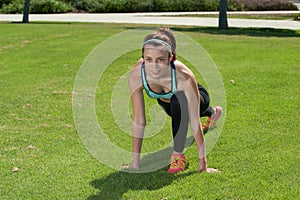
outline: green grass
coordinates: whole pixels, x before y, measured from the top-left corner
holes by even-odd
[[[300,31],[265,29],[240,29],[236,28],[224,31],[213,28],[181,27],[172,27],[177,31],[185,33],[201,44],[211,56],[219,69],[225,85],[227,99],[226,122],[222,133],[215,147],[208,155],[208,165],[222,170],[220,174],[195,173],[198,163],[195,143],[186,152],[189,164],[187,171],[174,176],[166,174],[167,168],[144,174],[133,174],[116,171],[102,164],[88,153],[77,134],[73,120],[72,107],[72,92],[76,75],[84,59],[95,46],[106,39],[129,28],[136,28],[137,25],[121,25],[69,23],[50,24],[33,23],[31,24],[0,24],[0,83],[1,87],[0,106],[1,111],[0,120],[0,193],[2,199],[223,199],[296,199],[300,196],[299,143],[299,91],[300,59],[299,55],[300,39]],[[126,150],[131,150],[130,136],[120,134],[111,114],[110,101],[112,87],[125,72],[132,67],[140,52],[134,51],[122,56],[111,65],[103,75],[105,81],[99,82],[96,94],[98,120],[113,141]],[[154,137],[154,141],[168,142],[170,138],[168,122],[164,130],[168,133]],[[146,139],[145,151],[162,145]],[[156,103],[147,98],[147,107]],[[19,167],[19,172],[12,172],[13,167]],[[235,80],[234,85],[229,80]]]

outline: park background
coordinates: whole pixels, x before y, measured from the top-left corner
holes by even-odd
[[[189,166],[185,172],[175,175],[166,174],[167,168],[143,174],[134,174],[117,171],[106,166],[90,155],[82,143],[75,128],[72,110],[72,93],[76,75],[84,59],[98,44],[115,35],[124,31],[139,28],[149,28],[149,25],[55,22],[32,22],[27,24],[6,21],[0,23],[1,110],[0,139],[0,193],[2,199],[225,199],[296,199],[300,196],[299,177],[299,116],[297,112],[299,108],[299,63],[300,31],[287,29],[253,28],[230,28],[222,31],[216,27],[178,26],[169,26],[174,30],[188,35],[205,48],[216,64],[222,76],[226,92],[226,121],[221,135],[215,147],[208,155],[208,165],[222,170],[219,174],[196,173],[198,161],[195,144],[186,150]],[[131,137],[125,134],[121,134],[111,113],[110,100],[113,87],[123,74],[129,70],[140,56],[140,51],[134,51],[120,57],[108,69],[103,76],[103,81],[98,84],[96,96],[98,121],[109,134],[110,139],[129,152],[131,148]],[[159,139],[164,138],[163,142],[170,141],[169,126],[168,122]],[[155,146],[157,137],[145,144],[146,149]],[[147,98],[147,104],[150,108],[155,102]],[[279,16],[274,17],[279,20],[287,20]],[[287,16],[289,20],[294,20],[294,16]],[[198,74],[199,81],[202,76]]]
[[[215,11],[219,10],[219,4],[225,0],[151,0],[146,0],[142,1],[136,0],[30,0],[30,13],[55,13],[78,12],[103,13],[122,12],[128,13],[129,12],[177,12],[200,11]],[[297,3],[300,1],[278,0],[226,0],[227,8],[228,11],[238,11],[281,10],[297,10]],[[24,2],[29,2],[29,0],[0,0],[0,12],[8,14],[23,13]]]

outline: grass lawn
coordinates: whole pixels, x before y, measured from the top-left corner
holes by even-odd
[[[122,172],[109,168],[90,155],[80,139],[74,125],[72,109],[72,93],[76,75],[84,59],[98,44],[116,34],[139,26],[122,24],[48,23],[15,24],[1,23],[0,28],[0,83],[1,87],[0,106],[0,189],[1,199],[166,199],[297,199],[300,195],[299,145],[300,141],[299,133],[300,65],[300,31],[261,29],[243,29],[233,28],[224,32],[214,28],[184,27],[171,27],[177,31],[187,34],[204,47],[216,64],[222,76],[226,92],[226,120],[223,131],[214,148],[208,155],[208,165],[219,169],[222,173],[216,174],[196,173],[198,163],[195,143],[186,151],[189,167],[184,173],[169,175],[166,168],[147,173],[133,174]],[[110,139],[124,149],[131,150],[130,136],[122,133],[115,124],[111,111],[110,103],[112,86],[131,68],[140,56],[140,52],[134,51],[120,57],[107,69],[97,87],[96,103],[97,117],[104,130],[111,132]],[[163,141],[170,141],[170,134],[167,121],[166,134],[156,136]],[[145,149],[150,148],[158,144],[151,140],[145,140]],[[150,106],[156,102],[147,98],[147,102]],[[229,80],[235,80],[233,85]]]

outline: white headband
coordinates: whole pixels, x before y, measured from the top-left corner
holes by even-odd
[[[146,41],[143,43],[143,49],[145,45],[152,42],[159,43],[165,45],[167,47],[168,47],[170,53],[172,53],[172,50],[171,45],[164,41],[159,39],[150,39]]]

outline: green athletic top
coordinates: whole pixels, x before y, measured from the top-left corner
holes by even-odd
[[[145,90],[149,97],[152,98],[156,99],[160,98],[171,99],[171,98],[177,91],[176,75],[176,71],[174,62],[173,61],[169,64],[171,64],[171,82],[172,80],[171,87],[171,91],[167,93],[164,92],[164,91],[160,93],[157,93],[151,90],[148,83],[146,79],[145,66],[143,62],[141,69],[142,82]]]

